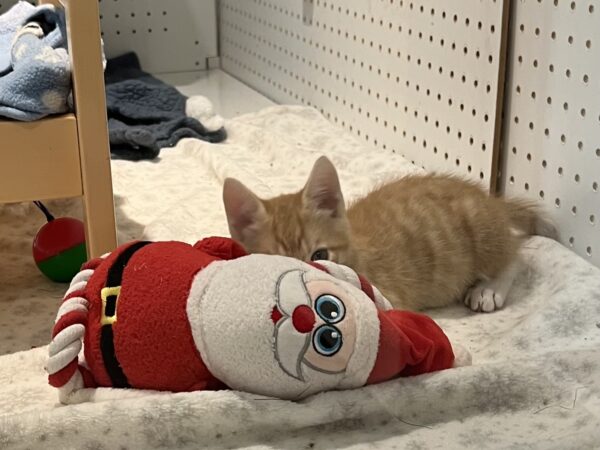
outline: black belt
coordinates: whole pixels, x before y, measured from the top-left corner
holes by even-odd
[[[117,258],[109,270],[105,286],[101,291],[102,305],[100,346],[105,368],[112,382],[112,387],[124,388],[131,387],[118,361],[115,353],[114,342],[113,325],[117,320],[117,304],[120,292],[123,272],[131,257],[141,248],[150,243],[146,241],[141,241],[133,244],[124,250]]]

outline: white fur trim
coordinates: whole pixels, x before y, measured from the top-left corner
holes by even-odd
[[[470,366],[472,363],[472,356],[468,350],[463,346],[459,344],[452,344],[453,351],[455,358],[454,362],[453,367],[457,367]]]
[[[375,304],[379,309],[384,310],[388,310],[393,309],[393,307],[389,301],[383,295],[377,288],[376,286],[372,285],[370,286],[372,287],[374,294],[374,300]]]
[[[210,132],[217,131],[224,126],[224,119],[213,111],[213,105],[205,96],[193,96],[186,100],[186,115],[197,120]]]
[[[355,271],[348,267],[344,265],[335,263],[327,260],[322,261],[315,261],[319,264],[326,268],[329,273],[336,278],[346,281],[350,283],[355,287],[360,288],[361,286],[359,278]]]

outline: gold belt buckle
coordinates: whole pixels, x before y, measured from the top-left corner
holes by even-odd
[[[117,320],[117,305],[118,299],[120,294],[121,286],[115,287],[104,287],[101,291],[102,306],[101,325],[113,325]],[[108,298],[112,296],[115,296],[114,314],[110,315],[111,316],[106,315],[106,310]]]

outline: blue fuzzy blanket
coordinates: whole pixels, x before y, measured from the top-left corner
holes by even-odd
[[[0,116],[23,121],[33,121],[51,114],[57,114],[69,111],[68,99],[71,89],[70,63],[67,48],[66,29],[64,11],[51,5],[45,5],[36,7],[21,0],[0,17]]]

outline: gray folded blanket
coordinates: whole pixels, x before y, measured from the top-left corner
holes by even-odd
[[[121,56],[108,60],[105,73],[108,122],[111,152],[113,159],[139,160],[156,158],[162,148],[175,146],[181,138],[195,138],[214,143],[222,142],[228,136],[220,121],[210,121],[210,123],[202,123],[196,118],[188,116],[186,108],[189,99],[173,87],[155,78],[141,69],[136,53],[128,53]]]

